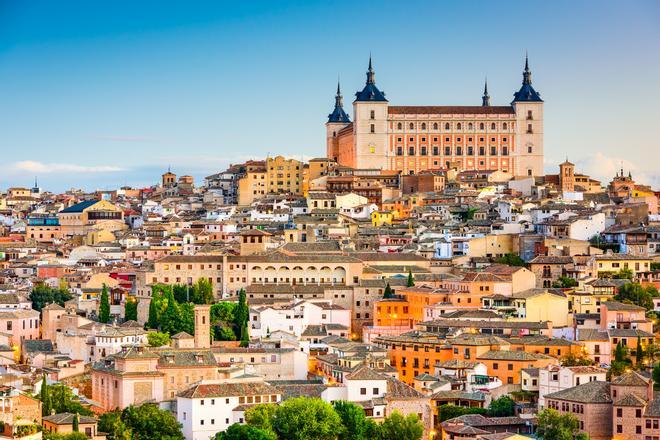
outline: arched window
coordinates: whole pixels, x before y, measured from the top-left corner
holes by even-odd
[[[399,122],[397,125],[397,129],[400,130],[402,130],[402,123]]]
[[[433,129],[436,130],[438,130],[438,123],[434,123],[433,125]]]
[[[424,123],[422,123],[421,128],[422,130],[426,130],[426,124]]]
[[[496,130],[496,125],[495,123],[491,123],[491,130]]]
[[[458,123],[457,126],[457,130],[461,130],[462,128],[462,127],[461,123]]]
[[[450,130],[450,125],[451,124],[447,123],[445,125],[445,130]]]
[[[482,130],[484,130],[485,126],[484,127],[484,123],[480,123],[479,125],[479,129]]]
[[[414,124],[412,123],[409,124],[409,129],[412,130],[414,129]]]
[[[508,129],[508,125],[505,121],[502,126],[503,130],[507,130]]]
[[[468,130],[473,130],[473,125],[474,124],[470,123],[468,125]]]

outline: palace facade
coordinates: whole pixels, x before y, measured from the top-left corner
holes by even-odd
[[[338,84],[334,109],[327,120],[327,156],[342,165],[360,169],[398,170],[404,174],[416,174],[423,171],[455,167],[464,170],[499,170],[517,176],[543,176],[543,101],[532,85],[532,75],[526,58],[521,89],[516,92],[509,106],[491,106],[486,83],[481,106],[392,106],[376,85],[374,69],[370,58],[366,83],[353,102],[353,122],[343,108],[342,96]]]

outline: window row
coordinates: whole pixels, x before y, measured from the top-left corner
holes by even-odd
[[[479,137],[478,140],[479,143],[485,143],[485,137]],[[497,137],[491,137],[489,142],[493,143],[497,142]],[[409,142],[416,142],[415,136],[409,137]],[[473,137],[467,137],[467,143],[473,143]],[[422,143],[427,142],[427,137],[421,137],[420,140]],[[451,137],[445,137],[445,142],[447,143],[451,142]],[[433,137],[432,140],[435,143],[439,141],[439,137]],[[459,143],[463,140],[461,137],[457,137],[455,142]],[[502,137],[502,142],[505,143],[508,141],[508,137]],[[397,137],[397,142],[403,142],[403,137]]]
[[[507,146],[503,146],[499,152],[497,147],[493,146],[488,149],[485,147],[479,147],[476,149],[471,146],[465,148],[460,146],[456,147],[454,151],[451,147],[445,147],[442,151],[438,146],[434,146],[431,151],[431,155],[438,156],[442,153],[446,156],[454,155],[459,156],[466,155],[471,156],[475,155],[475,150],[479,156],[485,156],[488,152],[490,156],[495,156],[499,154],[503,156],[509,156],[509,149]],[[409,146],[407,150],[407,155],[412,156],[416,155],[416,152],[419,151],[419,155],[424,156],[430,155],[426,146],[421,146],[418,151],[415,146]],[[396,147],[396,156],[403,156],[405,149],[401,146]]]
[[[475,130],[475,123],[470,122],[464,125],[468,130]],[[485,130],[487,126],[484,122],[477,124],[478,130]],[[501,130],[509,130],[509,125],[507,122],[503,122],[501,126]],[[452,130],[452,124],[448,122],[444,124],[444,130]],[[463,130],[464,124],[459,122],[455,126],[455,130]],[[494,122],[490,124],[490,130],[498,130],[498,124]],[[404,130],[404,125],[401,121],[396,124],[397,130]],[[415,123],[410,122],[407,126],[409,130],[415,130]],[[432,130],[439,130],[440,124],[436,123],[432,123]],[[427,123],[420,123],[420,130],[427,130]]]

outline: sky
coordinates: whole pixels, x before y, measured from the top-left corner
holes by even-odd
[[[0,159],[0,190],[12,186],[31,186],[36,175],[42,188],[58,192],[69,188],[110,189],[123,185],[138,187],[156,183],[169,165],[176,174],[192,174],[200,185],[204,176],[226,169],[227,165],[276,153],[301,159],[325,155],[325,121],[333,106],[336,83],[340,77],[347,112],[354,93],[363,86],[369,54],[373,56],[377,84],[393,105],[479,105],[486,75],[492,105],[507,105],[520,85],[525,52],[529,53],[534,85],[545,100],[545,159],[547,172],[556,172],[557,164],[568,157],[580,171],[607,182],[622,164],[639,181],[660,188],[660,2],[656,1],[378,1],[133,1],[38,1],[0,0]]]

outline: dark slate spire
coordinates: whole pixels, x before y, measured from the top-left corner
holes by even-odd
[[[531,77],[531,72],[529,68],[528,58],[528,54],[526,52],[525,66],[523,74],[523,84],[526,85],[531,85],[532,82]]]
[[[335,105],[334,109],[332,113],[328,115],[328,122],[333,123],[346,123],[350,122],[350,118],[344,110],[343,107],[343,98],[341,94],[339,81],[338,81],[336,94],[335,99]]]
[[[482,97],[482,106],[490,106],[490,97],[488,93],[487,86],[487,79],[486,77],[484,88],[484,93]]]
[[[369,58],[369,65],[368,67],[366,84],[364,88],[356,93],[356,102],[365,101],[370,101],[387,102],[387,99],[385,97],[385,93],[380,91],[375,84],[375,73],[372,64],[371,55]]]
[[[532,86],[531,69],[530,71],[528,60],[528,56],[526,55],[525,63],[525,67],[523,73],[523,79],[522,86],[518,92],[514,93],[514,98],[513,102],[543,102],[539,94]]]

